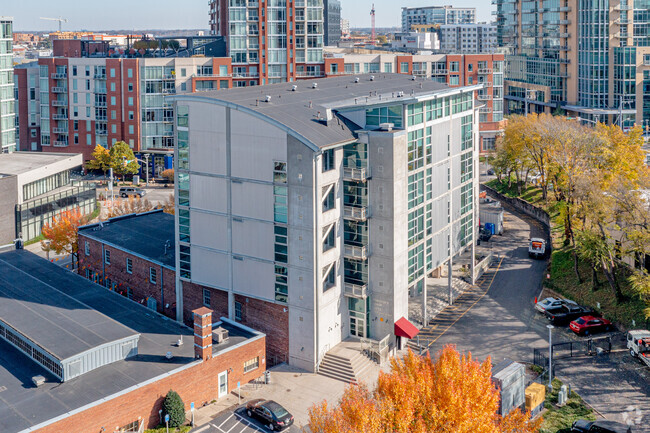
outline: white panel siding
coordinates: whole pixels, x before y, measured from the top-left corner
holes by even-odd
[[[244,220],[240,221],[234,220],[232,225],[233,235],[233,253],[243,255],[255,257],[266,260],[274,261],[274,243],[275,241],[273,224],[250,220]]]
[[[225,288],[229,287],[228,266],[228,255],[221,253],[204,249],[193,245],[192,252],[192,279],[194,283],[201,284],[212,287]]]
[[[243,260],[233,260],[233,285],[236,292],[264,299],[264,300],[274,302],[275,300],[275,292],[274,279],[275,281],[274,266],[272,263],[266,263],[244,258]]]
[[[199,104],[193,106],[189,113],[190,139],[190,170],[215,174],[226,175],[226,134],[225,107],[221,107],[213,104]]]
[[[239,216],[249,218],[253,218],[273,222],[274,216],[274,206],[273,185],[248,182],[240,182],[242,183],[232,182],[232,210],[233,216]]]
[[[192,209],[190,212],[192,245],[196,245],[218,250],[225,251],[229,251],[227,217],[199,212]]]
[[[190,176],[190,203],[193,208],[197,208],[214,212],[227,213],[227,183],[227,179],[196,175]]]

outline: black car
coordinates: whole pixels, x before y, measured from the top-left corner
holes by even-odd
[[[495,171],[492,169],[488,169],[487,171],[487,175],[491,175],[489,176],[495,175]]]
[[[634,433],[631,427],[617,422],[604,420],[593,421],[579,420],[573,423],[571,431],[573,433]]]
[[[584,316],[597,314],[588,308],[582,306],[569,304],[565,304],[554,308],[550,308],[546,309],[545,314],[548,320],[554,325],[565,325],[578,318]]]
[[[247,416],[256,418],[262,422],[270,431],[279,431],[293,424],[294,418],[285,408],[276,402],[271,400],[257,399],[248,402],[246,406]]]

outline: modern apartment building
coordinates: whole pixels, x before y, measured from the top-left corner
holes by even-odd
[[[495,0],[497,19],[497,43],[507,51],[506,92],[505,96],[510,112],[552,112],[560,108],[568,114],[593,122],[619,123],[624,127],[631,127],[634,123],[643,124],[650,121],[650,98],[646,89],[650,89],[650,37],[646,34],[650,23],[647,2],[638,0],[562,0],[549,4],[540,0]]]
[[[439,25],[450,24],[472,24],[476,23],[476,8],[460,8],[453,6],[445,5],[447,6],[410,7],[402,7],[402,32],[415,31],[410,27],[413,25],[430,25],[435,24]]]
[[[0,153],[12,152],[16,150],[16,127],[15,104],[13,68],[13,18],[0,16]]]
[[[341,2],[338,0],[324,0],[325,19],[324,30],[325,31],[324,40],[325,45],[330,46],[336,46],[341,39],[342,34],[341,27]]]
[[[232,87],[232,70],[229,57],[177,57],[155,58],[89,57],[62,57],[42,58],[35,62],[16,69],[19,118],[20,149],[24,150],[41,149],[51,152],[82,153],[87,162],[97,144],[107,147],[118,141],[124,141],[130,145],[138,157],[150,153],[150,176],[154,177],[173,165],[173,116],[171,105],[164,97],[176,93],[219,89]]]
[[[209,0],[210,31],[212,35],[220,35],[226,38],[228,53],[232,60],[233,70],[233,84],[237,87],[295,81],[295,79],[322,75],[325,12],[323,0],[267,0],[266,2],[257,0]]]
[[[243,89],[174,96],[177,146],[176,219],[177,316],[181,316],[184,287],[198,285],[209,289],[215,312],[237,321],[249,307],[268,319],[264,328],[255,328],[269,335],[281,336],[289,363],[313,371],[330,349],[349,337],[365,338],[385,350],[396,343],[399,324],[408,318],[409,296],[422,294],[428,274],[446,264],[453,255],[473,246],[477,190],[478,128],[476,97],[483,85],[452,88],[432,80],[382,72],[273,85],[261,89]]]
[[[504,106],[503,94],[504,84],[504,54],[475,54],[456,55],[448,54],[418,55],[389,53],[357,54],[339,54],[327,53],[325,60],[325,76],[350,75],[365,73],[379,74],[388,73],[399,73],[444,83],[451,87],[468,86],[479,84],[484,87],[476,92],[476,98],[481,104],[478,115],[480,136],[479,147],[481,153],[486,153],[495,149],[496,136],[503,130]]]
[[[442,52],[458,54],[491,54],[496,52],[496,25],[482,23],[480,24],[449,24],[441,25],[439,29],[440,35],[440,49]]]

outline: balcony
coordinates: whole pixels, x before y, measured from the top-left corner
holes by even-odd
[[[52,92],[55,93],[67,93],[67,87],[52,87]]]
[[[366,182],[370,177],[370,168],[364,168],[344,167],[344,180],[360,182]]]
[[[481,75],[488,75],[492,74],[493,70],[490,68],[480,68],[482,69],[478,69],[478,74]]]
[[[52,117],[53,120],[68,120],[68,115],[66,114],[56,113],[58,114],[53,114]]]
[[[322,71],[301,71],[296,73],[296,77],[305,78],[314,78],[325,77],[325,73]]]
[[[66,107],[68,106],[68,102],[67,100],[63,100],[55,99],[53,100],[52,101],[52,106],[57,107]]]
[[[61,73],[61,72],[57,73],[52,73],[51,76],[52,79],[66,79],[67,77],[67,73],[65,72]]]
[[[448,75],[448,73],[449,73],[447,69],[435,69],[433,70],[432,71],[432,75]]]
[[[488,101],[493,99],[492,95],[486,94],[478,94],[477,96],[477,100],[482,101]]]
[[[367,259],[369,255],[367,247],[363,246],[344,245],[344,256],[348,258],[359,260],[363,260]]]
[[[345,245],[344,250],[343,248],[343,253],[347,258],[357,260],[363,260],[367,259],[369,255],[368,252],[368,247],[359,247],[355,245]]]
[[[94,74],[94,79],[99,80],[104,80],[106,79],[106,75],[105,73],[101,74],[102,73],[98,73]]]
[[[420,77],[426,76],[427,75],[427,71],[425,70],[414,70],[413,73],[413,75]]]
[[[368,288],[366,284],[361,285],[345,282],[344,285],[344,295],[350,297],[359,298],[364,299],[368,297],[369,292]]]
[[[61,128],[55,127],[52,129],[53,133],[63,135],[67,135],[68,133],[68,128]]]
[[[492,113],[492,108],[488,107],[480,107],[479,109],[479,113],[483,114],[487,114]]]
[[[101,136],[106,136],[107,134],[107,130],[97,130],[95,131],[96,135]]]
[[[95,94],[105,94],[107,93],[107,89],[105,87],[103,88],[95,88],[94,91]]]
[[[365,221],[370,217],[370,213],[369,208],[365,206],[363,207],[348,206],[344,206],[344,218],[359,221]]]
[[[67,147],[68,145],[68,141],[66,140],[55,140],[53,143],[54,146],[57,147]]]
[[[234,78],[258,78],[260,74],[256,73],[246,72],[248,73],[233,73],[232,76]]]

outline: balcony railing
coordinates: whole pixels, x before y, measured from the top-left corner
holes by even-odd
[[[481,101],[487,101],[492,100],[492,95],[486,94],[478,94],[477,97],[478,100]]]
[[[67,147],[68,145],[68,141],[64,140],[55,140],[53,143],[54,146],[57,147]]]
[[[55,99],[53,100],[52,101],[52,106],[59,107],[67,107],[68,105],[68,101],[66,100],[61,100]]]
[[[432,75],[448,75],[448,70],[446,69],[436,69],[432,70]]]
[[[100,80],[104,80],[106,79],[106,75],[104,72],[103,74],[97,73],[98,74],[94,74],[94,79]]]
[[[492,113],[492,108],[488,107],[483,107],[479,108],[479,113],[483,114],[487,114]]]
[[[105,88],[95,88],[94,91],[94,93],[99,94],[105,94],[107,93],[107,89]]]
[[[366,284],[361,285],[345,282],[344,285],[344,295],[349,297],[360,298],[364,299],[367,298],[369,290]]]
[[[65,87],[52,87],[52,92],[55,93],[67,93],[67,88]]]
[[[478,69],[478,74],[483,75],[487,75],[492,74],[493,70],[490,68],[480,68],[482,69]]]
[[[368,207],[344,206],[344,216],[345,218],[359,221],[363,221],[367,220],[370,216],[370,212]]]
[[[367,259],[369,255],[367,247],[362,246],[344,245],[344,256],[352,259],[363,260]]]
[[[53,114],[52,117],[53,120],[68,120],[68,116],[67,114],[63,114],[57,113],[58,114]]]
[[[353,181],[366,182],[370,177],[370,168],[364,168],[344,167],[344,180]]]
[[[96,130],[96,135],[101,136],[106,136],[107,134],[107,130]]]
[[[58,72],[60,73],[52,73],[51,76],[52,79],[66,79],[67,77],[67,73],[63,72],[64,73]]]
[[[66,128],[62,128],[54,127],[52,131],[56,134],[68,134],[68,129]]]

